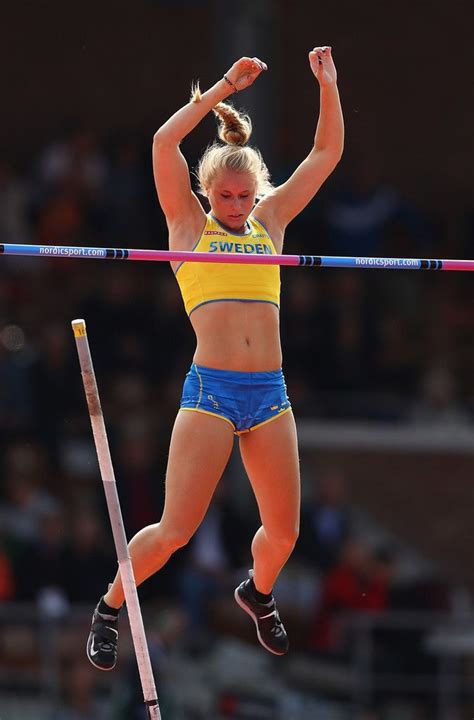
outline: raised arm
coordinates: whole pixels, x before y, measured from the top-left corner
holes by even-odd
[[[254,213],[268,223],[276,232],[283,231],[287,224],[304,209],[336,166],[342,156],[344,140],[344,123],[337,85],[337,72],[333,61],[330,47],[318,47],[309,53],[310,67],[320,86],[320,109],[313,147],[308,155],[287,181],[261,200]]]
[[[192,191],[187,163],[179,148],[181,141],[192,131],[211,109],[230,95],[251,85],[261,72],[266,69],[266,64],[256,58],[242,58],[235,62],[226,74],[208,90],[202,94],[198,91],[190,102],[179,110],[160,127],[153,138],[153,168],[156,187],[160,203],[169,225],[187,218],[191,221],[205,215],[198,199]]]

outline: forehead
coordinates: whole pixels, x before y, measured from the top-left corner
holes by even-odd
[[[222,169],[217,172],[212,184],[213,188],[219,191],[222,191],[226,190],[233,193],[254,192],[256,187],[256,179],[253,174],[246,172],[238,172],[226,169]]]

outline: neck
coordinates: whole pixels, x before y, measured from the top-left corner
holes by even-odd
[[[222,221],[213,213],[212,214],[213,216],[222,227],[224,229],[233,234],[244,234],[249,231],[250,225],[249,227],[248,217],[245,221],[244,224],[237,228],[230,227]]]

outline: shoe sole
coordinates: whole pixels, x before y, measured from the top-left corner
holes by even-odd
[[[257,617],[252,611],[244,602],[240,597],[239,593],[237,588],[234,593],[234,597],[238,605],[253,619],[256,629],[258,639],[261,645],[269,652],[275,655],[280,656],[285,655],[287,651],[283,652],[278,652],[270,648],[263,640],[260,634]]]
[[[100,670],[106,672],[110,671],[114,669],[116,665],[116,661],[111,667],[103,667],[94,662],[89,653],[90,652],[90,648],[91,640],[89,637],[88,640],[86,647],[86,654],[89,661],[95,668]]]

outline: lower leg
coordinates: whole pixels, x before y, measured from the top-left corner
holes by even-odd
[[[129,550],[137,586],[160,569],[176,549],[183,546],[193,534],[199,525],[207,510],[210,500],[227,462],[233,445],[233,431],[229,423],[220,418],[193,412],[179,412],[172,433],[166,476],[166,493],[162,519],[159,523],[148,526],[138,532],[129,543]],[[124,594],[120,574],[119,572],[104,598],[105,602],[109,607],[117,609],[124,603]]]
[[[172,545],[158,523],[143,528],[135,535],[129,544],[129,551],[132,562],[135,580],[137,587],[145,580],[164,566],[179,544]],[[119,570],[108,591],[104,596],[104,601],[109,607],[117,609],[123,605],[125,598]]]
[[[269,538],[263,526],[261,526],[255,534],[252,544],[252,553],[254,561],[254,574],[253,579],[256,589],[263,594],[267,594],[271,593],[276,580],[281,570],[290,556],[294,546],[294,542],[282,541]]]

